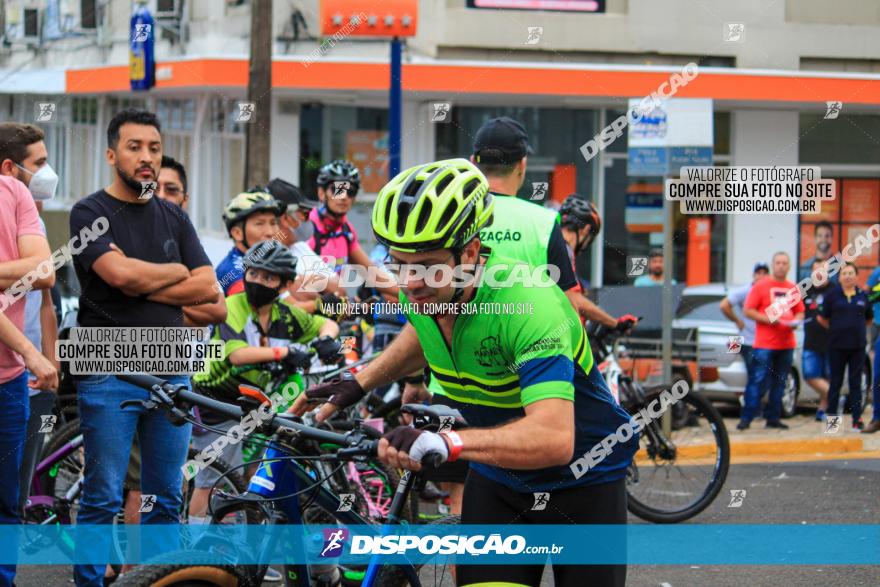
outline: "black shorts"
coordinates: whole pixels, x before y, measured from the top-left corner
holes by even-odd
[[[435,469],[426,469],[422,476],[424,479],[436,482],[442,482],[465,483],[468,474],[469,466],[468,462],[460,460],[449,463],[444,463],[439,467]],[[460,410],[462,404],[446,396],[436,394],[432,396],[431,404],[436,405],[446,405]]]
[[[462,524],[501,525],[513,524],[627,524],[626,490],[624,479],[613,482],[551,491],[546,509],[533,511],[534,494],[516,492],[471,470],[466,481],[463,498]],[[530,586],[540,586],[544,565],[468,565],[457,565],[457,584],[463,586],[485,583],[499,582]],[[624,587],[626,579],[626,565],[553,565],[555,587]],[[624,538],[619,545],[609,545],[617,552],[626,553],[626,543]]]

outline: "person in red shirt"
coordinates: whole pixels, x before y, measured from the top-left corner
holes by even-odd
[[[786,252],[778,252],[773,257],[771,265],[771,275],[755,282],[743,306],[745,315],[756,322],[756,333],[752,356],[754,375],[745,389],[745,404],[737,430],[748,429],[760,406],[761,396],[760,390],[769,387],[769,397],[764,412],[767,428],[788,429],[781,421],[782,401],[787,376],[791,370],[793,351],[796,345],[794,330],[803,322],[805,307],[799,295],[788,300],[789,291],[797,286],[786,279],[790,266],[790,258]],[[775,312],[765,310],[778,301]]]

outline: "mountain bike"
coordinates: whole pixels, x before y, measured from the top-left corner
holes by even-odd
[[[36,524],[68,524],[75,523],[82,491],[84,464],[83,451],[83,437],[79,429],[79,420],[72,420],[57,430],[46,445],[32,479],[30,494],[25,506],[24,522]],[[247,486],[242,477],[223,461],[219,459],[210,464],[210,468],[225,481],[218,489],[228,493],[243,493]],[[194,481],[184,482],[181,521],[186,523],[188,502],[194,488]],[[188,459],[196,458],[196,451],[190,449]],[[121,523],[123,518],[121,510],[114,523]],[[246,523],[243,518],[237,523]],[[123,487],[124,494],[129,488]]]
[[[653,523],[675,523],[694,517],[710,505],[722,489],[730,465],[730,447],[726,427],[721,416],[709,400],[692,389],[680,400],[672,404],[669,410],[669,425],[664,429],[662,418],[648,417],[640,436],[640,446],[627,473],[628,510],[635,515]],[[619,362],[621,332],[596,325],[589,335],[597,365],[616,400],[632,415],[639,413],[656,413],[661,393],[671,388],[673,384],[644,387],[626,375]]]
[[[328,476],[319,477],[315,462],[334,463],[339,470],[349,462],[366,462],[376,457],[377,432],[357,423],[345,434],[309,425],[299,419],[276,414],[262,424],[271,438],[260,468],[244,494],[239,496],[216,494],[212,497],[209,512],[214,519],[222,518],[230,512],[255,507],[262,511],[267,524],[300,524],[327,520],[346,525],[379,525],[352,508],[340,507],[345,503],[342,497],[331,490]],[[178,564],[181,553],[169,553],[122,576],[117,583],[121,587],[212,585],[259,585],[267,565],[241,564],[233,551],[227,564]],[[173,385],[151,375],[120,376],[120,378],[150,391],[149,399],[139,403],[148,409],[166,409],[175,422],[190,421],[189,407],[194,406],[210,409],[233,419],[241,419],[245,412],[242,408],[214,400],[193,392],[183,385]],[[365,587],[376,585],[421,585],[420,573],[436,572],[425,565],[383,565],[375,555],[366,567],[341,570],[349,581],[358,581]],[[417,427],[437,430],[450,416],[458,427],[467,425],[458,411],[445,406],[406,405],[400,409],[413,415]],[[301,562],[284,566],[283,575],[288,586],[306,587],[332,574],[337,565],[311,565]],[[405,471],[400,477],[384,525],[399,524],[412,487],[418,481],[419,473]],[[321,454],[300,454],[302,441],[340,447]],[[439,465],[439,455],[427,455],[423,462],[427,466]],[[439,523],[457,523],[457,520],[444,520]],[[277,545],[271,544],[267,546],[270,553]],[[270,401],[265,396],[260,398],[264,403]],[[185,555],[192,561],[192,551]]]

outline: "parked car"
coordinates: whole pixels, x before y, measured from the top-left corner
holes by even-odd
[[[688,287],[683,291],[673,324],[674,328],[698,328],[699,334],[700,358],[700,368],[717,369],[717,379],[700,383],[698,389],[714,401],[725,402],[742,402],[747,376],[744,360],[740,354],[728,351],[729,338],[739,334],[735,324],[729,321],[720,310],[719,304],[729,291],[739,286],[717,283]],[[783,417],[794,416],[797,405],[818,404],[819,397],[813,388],[804,382],[801,375],[802,359],[803,327],[796,330],[797,346],[794,352],[792,367],[787,377],[783,401]],[[863,390],[870,390],[871,374],[871,361],[867,357],[863,375]],[[842,395],[849,392],[845,381]],[[867,404],[868,393],[863,400]]]

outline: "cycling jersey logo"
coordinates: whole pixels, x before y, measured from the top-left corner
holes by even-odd
[[[163,245],[163,250],[165,254],[166,258],[169,262],[180,262],[180,257],[178,248],[177,243],[175,239],[167,239]]]
[[[485,367],[500,367],[504,364],[501,351],[500,340],[499,336],[489,336],[481,339],[479,348],[475,352],[476,358],[479,364]]]
[[[481,241],[488,242],[493,241],[497,242],[506,241],[520,241],[522,236],[519,231],[501,230],[492,231],[490,230],[480,231],[480,237]]]
[[[338,557],[342,555],[344,543],[349,539],[349,530],[342,528],[323,528],[324,540],[324,545],[319,557],[328,558]]]

